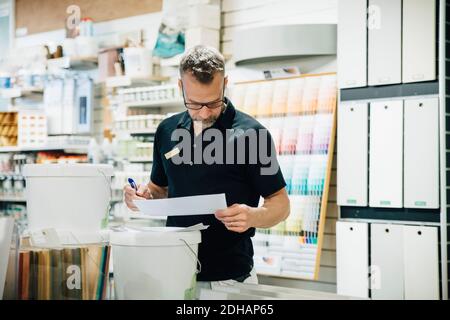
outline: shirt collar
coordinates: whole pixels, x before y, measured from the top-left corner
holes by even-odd
[[[233,121],[236,113],[236,111],[233,105],[229,99],[225,97],[225,104],[226,106],[224,111],[219,117],[216,121],[215,126],[219,126],[225,129],[230,129],[232,126]],[[178,128],[182,127],[188,130],[190,129],[192,122],[192,120],[190,116],[188,111],[186,110],[182,115],[177,125]]]

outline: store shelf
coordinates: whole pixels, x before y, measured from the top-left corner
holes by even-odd
[[[123,104],[125,107],[134,108],[157,108],[162,107],[160,108],[167,107],[167,108],[174,107],[183,107],[184,103],[182,99],[178,99],[176,100],[169,100],[149,101],[145,101],[127,102]]]
[[[0,89],[0,97],[6,99],[11,99],[23,97],[38,94],[43,94],[44,89],[36,87],[37,88],[31,87],[27,88],[16,88]]]
[[[127,134],[132,136],[147,135],[153,135],[156,133],[156,129],[137,129],[135,130],[115,130],[114,133],[118,134],[123,135]]]
[[[22,203],[26,202],[26,199],[23,197],[0,197],[0,203],[3,202],[18,202]]]
[[[420,224],[425,222],[434,223],[440,223],[440,209],[426,209],[404,208],[384,208],[362,207],[340,206],[340,219],[357,219],[361,221],[366,220],[373,220],[378,221],[382,220],[387,221],[401,221],[411,223],[415,222]]]
[[[44,92],[44,88],[42,87],[23,87],[25,88],[21,88],[22,96],[26,96],[36,94],[43,94]]]
[[[402,98],[410,96],[435,95],[439,94],[439,83],[436,81],[431,81],[427,82],[423,82],[400,84],[356,88],[346,89],[341,89],[340,101],[368,100],[390,98]]]
[[[108,77],[105,82],[106,86],[110,88],[131,87],[147,86],[159,84],[162,82],[170,80],[170,77],[163,77],[153,76],[149,78],[131,78],[127,76],[119,76],[115,77]]]
[[[144,158],[134,157],[136,158],[132,158],[128,159],[129,162],[134,163],[152,163],[153,161],[153,159],[151,158]]]
[[[22,93],[20,89],[18,88],[11,88],[7,89],[1,89],[0,92],[0,97],[5,99],[9,99],[21,97]]]
[[[18,152],[22,152],[45,151],[49,151],[62,150],[69,151],[73,153],[87,153],[88,145],[48,145],[48,146],[26,147],[19,147],[15,146],[7,147],[0,147],[0,153]]]
[[[23,197],[0,197],[0,203],[5,202],[22,203],[26,203],[26,199]],[[123,200],[123,198],[112,198],[110,202],[116,203],[124,201]]]
[[[1,89],[0,92],[0,97],[5,98],[3,99],[14,98],[18,98],[22,96],[22,92],[20,88],[9,88],[7,89]]]
[[[132,136],[139,136],[146,135],[146,136],[150,135],[154,135],[156,132],[156,130],[137,130],[135,131],[131,131],[128,133]]]
[[[97,68],[98,59],[96,55],[91,57],[65,57],[53,59],[50,59],[47,61],[49,69],[62,69],[85,70],[89,70]]]

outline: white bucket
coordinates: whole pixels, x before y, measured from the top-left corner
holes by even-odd
[[[36,165],[24,165],[23,173],[26,178],[26,193],[28,222],[30,231],[51,228],[63,231],[90,233],[97,232],[106,227],[111,195],[111,177],[113,173],[113,166],[105,165],[75,164],[46,164]]]
[[[198,245],[201,241],[201,231],[180,232],[181,228],[156,228],[143,228],[147,231],[136,231],[116,232],[110,233],[110,242],[112,249],[115,295],[116,299],[123,300],[179,300],[195,298],[197,268],[198,260]]]

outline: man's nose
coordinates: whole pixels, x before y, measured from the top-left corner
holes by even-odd
[[[208,107],[204,106],[199,110],[198,114],[200,118],[201,117],[204,120],[209,118],[211,114],[211,110]]]

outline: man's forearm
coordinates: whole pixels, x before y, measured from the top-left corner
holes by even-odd
[[[288,197],[284,194],[280,194],[269,199],[265,199],[264,203],[262,207],[254,208],[252,209],[254,218],[252,223],[253,227],[258,228],[268,228],[272,227],[285,220],[289,216],[290,210],[290,205]]]
[[[168,197],[168,188],[166,187],[162,187],[158,186],[151,182],[148,184],[148,188],[149,188],[152,195],[153,199],[163,199]]]

